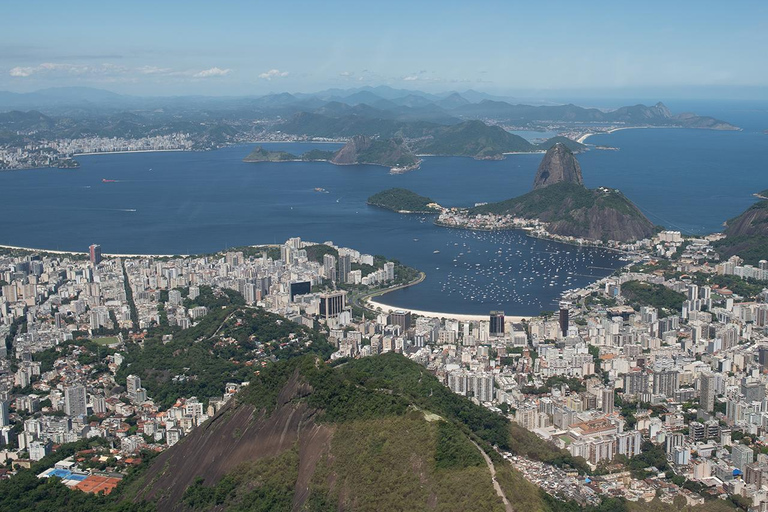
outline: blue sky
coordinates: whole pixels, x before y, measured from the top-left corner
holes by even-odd
[[[750,91],[763,96],[768,85],[768,1],[663,1],[523,2],[385,1],[328,1],[261,2],[219,1],[109,2],[13,1],[4,5],[0,33],[0,90],[23,92],[54,86],[95,86],[123,93],[148,95],[193,94],[227,95],[260,94],[272,91],[312,91],[329,88],[380,84],[433,91],[476,89],[494,93],[546,95],[555,91],[580,91],[587,94],[616,91],[704,90],[731,96]]]

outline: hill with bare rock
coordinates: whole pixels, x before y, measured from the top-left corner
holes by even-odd
[[[737,255],[743,259],[746,264],[757,265],[760,260],[768,260],[768,200],[761,200],[753,205],[740,215],[727,221],[725,232],[726,237],[714,244],[723,259]],[[767,191],[763,191],[758,194],[759,197],[766,197]]]
[[[420,160],[398,139],[377,139],[361,135],[356,135],[350,141],[335,154],[330,162],[338,165],[369,164],[382,165],[392,167],[416,167]]]
[[[580,166],[573,153],[566,145],[558,142],[548,149],[538,168],[534,181],[533,188],[534,190],[548,186],[556,183],[565,182],[583,185],[583,179]]]
[[[630,241],[649,237],[655,232],[654,226],[636,206],[618,190],[601,187],[591,190],[584,187],[580,165],[571,151],[563,144],[557,143],[548,150],[539,166],[533,185],[533,190],[525,195],[500,202],[483,205],[469,210],[474,214],[512,215],[546,222],[548,232],[558,235],[598,240]]]
[[[509,421],[505,418],[454,394],[420,365],[394,353],[351,361],[333,368],[311,354],[276,363],[263,370],[221,412],[155,459],[149,469],[127,489],[137,503],[146,500],[157,504],[159,510],[341,510],[364,511],[395,510],[506,511],[502,498],[544,509],[547,499],[540,489],[527,482],[494,452],[492,445],[511,450]],[[492,470],[501,486],[495,490]]]

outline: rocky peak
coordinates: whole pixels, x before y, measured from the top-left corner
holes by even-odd
[[[583,185],[583,180],[580,166],[571,150],[561,143],[557,143],[548,150],[539,166],[534,180],[533,189],[539,189],[556,183],[567,182]]]
[[[356,135],[343,147],[338,151],[332,160],[333,163],[340,164],[353,164],[357,162],[359,154],[369,148],[372,144],[373,140],[369,137],[361,135]]]
[[[652,109],[655,114],[660,117],[667,118],[671,118],[672,116],[670,110],[661,102],[659,102],[653,106]]]

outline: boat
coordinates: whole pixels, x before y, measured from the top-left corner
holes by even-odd
[[[437,254],[441,252],[439,250],[435,250],[434,252],[433,250],[433,254]]]
[[[314,188],[315,191],[321,193],[327,193],[329,192],[325,189],[321,187],[318,187]]]
[[[117,181],[113,179],[102,179],[102,183],[113,183]]]

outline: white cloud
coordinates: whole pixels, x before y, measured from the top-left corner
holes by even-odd
[[[145,75],[153,75],[168,74],[173,72],[170,68],[162,68],[154,66],[143,66],[137,69],[138,72]]]
[[[10,70],[10,76],[15,77],[27,77],[31,75],[35,72],[35,69],[31,67],[15,67]]]
[[[285,71],[281,71],[277,69],[272,69],[268,71],[260,74],[259,73],[259,78],[270,80],[274,78],[285,77],[289,75],[289,72]]]
[[[78,64],[56,63],[45,62],[36,66],[22,67],[14,67],[9,72],[10,76],[15,77],[28,77],[34,75],[52,75],[57,74],[61,75],[80,76],[88,75],[97,76],[111,76],[124,74],[130,71],[127,67],[107,63],[93,66]]]
[[[407,76],[403,77],[402,81],[415,81],[419,80],[419,77],[415,75],[409,75],[411,76]]]
[[[339,76],[346,77],[351,77],[355,74],[353,72],[345,71],[339,73]]]
[[[228,75],[232,70],[230,69],[223,69],[216,67],[214,67],[209,69],[198,72],[193,75],[193,77],[198,78],[202,78],[219,77]]]

